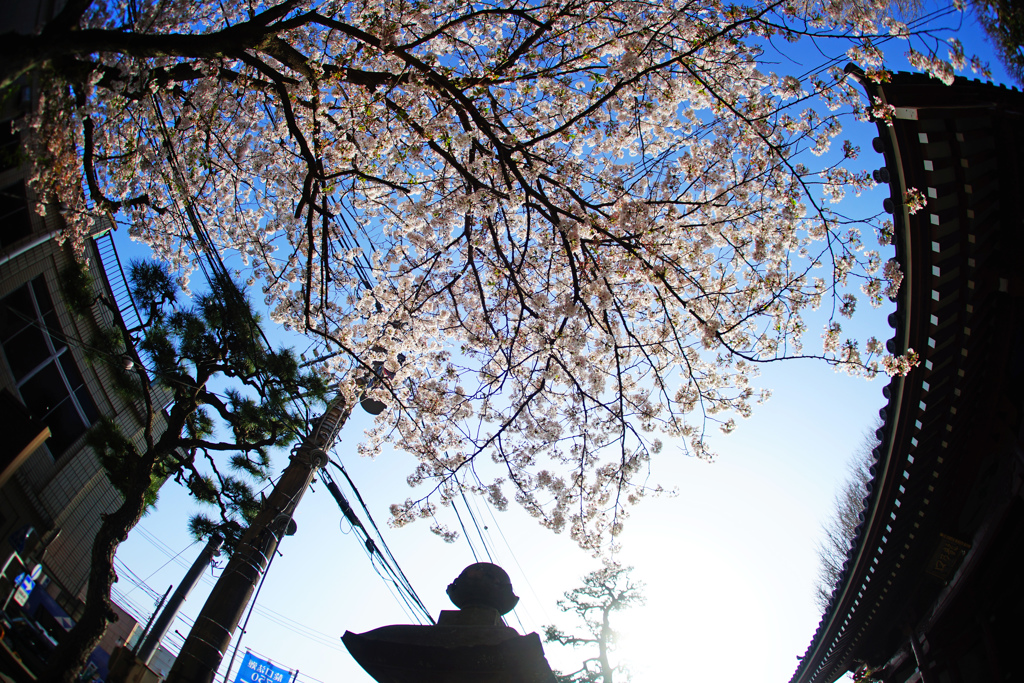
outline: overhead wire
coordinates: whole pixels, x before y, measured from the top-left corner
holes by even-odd
[[[112,590],[112,595],[119,607],[129,614],[138,621],[144,621],[145,617],[141,616],[152,612],[145,609],[135,601],[128,597],[115,586]]]
[[[143,581],[149,581],[154,578],[157,572],[176,560],[180,557],[183,552],[196,545],[200,541],[193,541],[179,551],[176,555],[165,562],[151,572]]]
[[[326,644],[340,650],[337,636],[325,633],[288,617],[264,605],[257,605],[256,614],[266,619],[271,620],[281,626],[287,628],[298,635],[302,635],[308,639]]]
[[[465,503],[470,510],[474,522],[482,541],[490,548],[489,557],[497,557],[499,554],[497,546],[490,532],[491,526],[498,528],[499,534],[501,531],[499,523],[490,505],[483,501],[474,501],[473,496],[467,497],[463,492],[462,496]],[[477,507],[477,505],[484,507],[491,516],[491,525],[477,519],[482,516]],[[510,546],[507,546],[509,555],[515,555]]]
[[[489,536],[489,529],[485,524],[481,530],[481,526],[477,519],[477,514],[473,509],[464,491],[460,490],[461,497],[475,528],[489,560],[493,564],[501,564],[495,560],[496,550],[493,554],[485,538],[484,531],[488,531]],[[518,611],[519,605],[518,603],[511,613],[518,623],[523,632],[526,633],[527,629],[523,623]],[[451,505],[458,515],[454,500]],[[492,517],[497,527],[497,519]],[[510,554],[514,554],[510,546],[509,547]],[[523,574],[521,566],[519,571]],[[491,507],[484,505],[489,509]],[[493,546],[493,542],[489,545]]]
[[[332,459],[331,463],[342,473],[357,498],[387,555],[387,559],[378,549],[376,556],[380,559],[383,570],[393,577],[394,584],[405,602],[407,593],[414,601],[414,609],[422,611],[432,623],[433,619],[425,609],[386,543],[357,487],[343,466]],[[373,267],[359,243],[359,239],[345,217],[337,202],[333,202],[335,225],[339,227],[336,235],[342,246],[348,251],[359,250],[352,263],[358,274],[358,279],[366,289],[372,288],[371,281],[376,279],[373,274]],[[462,498],[484,552],[490,560],[494,562],[493,541],[489,545],[477,516],[462,492]],[[453,501],[453,507],[474,559],[479,560],[473,541]],[[502,532],[502,537],[521,572],[522,568]],[[372,562],[375,555],[371,546],[364,547]],[[369,541],[369,533],[364,527],[362,530]],[[515,614],[516,618],[523,628],[522,620]],[[337,352],[329,356],[339,355],[344,352]],[[531,590],[536,598],[536,592],[530,585]],[[352,524],[354,530],[360,525]],[[383,575],[386,583],[390,583]]]
[[[433,620],[392,553],[354,483],[343,468],[334,463],[341,470],[360,503],[376,535],[376,541],[367,529],[359,524],[365,536],[364,548],[375,567],[380,563],[380,568],[388,577],[385,582],[393,585],[405,606],[414,614],[422,614],[432,624]],[[191,230],[183,230],[183,238],[199,257],[197,261],[208,281],[213,282],[213,272],[222,277],[227,276],[227,270],[190,198],[184,197],[184,213],[191,225]],[[184,181],[159,100],[154,93],[153,102],[172,172],[176,175],[175,183],[184,187]],[[371,288],[372,265],[360,248],[359,256],[353,262],[364,287]],[[342,229],[337,232],[343,245],[350,249],[352,245],[359,246],[358,238],[339,210],[333,214],[351,237],[351,241]],[[255,326],[268,349],[270,345],[263,330]],[[255,604],[250,609],[250,615],[255,607],[258,615],[260,611]],[[172,201],[177,203],[176,193],[172,192]],[[182,213],[179,209],[175,215],[181,219]],[[302,399],[308,412],[309,405]]]
[[[341,652],[346,651],[339,642],[336,636],[322,632],[286,616],[264,605],[255,603],[254,613],[275,626],[287,631],[321,646]],[[185,625],[191,627],[195,620],[183,612],[179,612],[177,616]]]
[[[252,611],[258,616],[283,629],[295,635],[310,641],[319,646],[328,648],[338,652],[348,652],[335,636],[321,632],[275,611],[265,606],[254,602]],[[148,619],[146,615],[151,613],[115,586],[113,592],[114,601],[140,623],[144,623]],[[183,611],[179,611],[175,617],[176,622],[180,621],[184,627],[191,628],[195,620]],[[148,594],[153,595],[156,600],[161,596],[150,586],[144,584],[139,586]],[[173,628],[166,635],[173,639]],[[138,576],[132,572],[131,576]]]
[[[490,549],[485,539],[475,514],[471,508],[465,494],[464,490],[460,489],[460,494],[469,515],[479,537],[485,553],[491,563],[494,563],[494,559]]]
[[[409,598],[394,577],[389,575],[387,565],[383,558],[368,548],[364,547],[364,551],[376,573],[382,580],[385,586],[409,620],[422,624],[422,618],[419,614],[414,604]]]
[[[496,563],[492,551],[493,541],[489,547],[483,532],[487,530],[486,526],[482,529],[477,517],[469,503],[464,490],[464,484],[456,479],[461,497],[479,538],[484,552],[491,563]],[[489,505],[485,505],[490,513],[493,521],[500,533],[521,574],[525,578],[536,601],[540,604],[540,600],[515,554],[500,528]],[[466,528],[458,509],[456,502],[452,499],[451,506],[456,516],[472,555],[475,561],[480,561],[473,542]],[[358,491],[345,470],[340,464],[331,460],[332,464],[339,468],[348,481],[358,497]],[[516,609],[511,612],[525,633],[526,629]],[[365,504],[360,497],[360,501],[365,509]],[[478,484],[482,485],[477,476]]]
[[[376,552],[383,562],[386,570],[410,597],[415,605],[417,610],[424,615],[429,623],[435,623],[433,618],[416,592],[408,578],[390,549],[360,493],[342,467],[342,471],[351,487],[376,534],[378,541]],[[382,546],[384,554],[379,551]]]
[[[434,619],[419,597],[388,545],[354,482],[340,463],[331,458],[331,463],[341,472],[367,518],[373,531],[373,535],[358,519],[325,470],[321,472],[329,488],[334,487],[332,492],[354,531],[362,532],[363,540],[362,546],[376,572],[410,617],[418,621],[424,617],[428,623],[434,623]],[[348,207],[331,198],[330,217],[336,229],[334,235],[346,252],[355,254],[351,262],[360,283],[367,290],[373,290],[376,279],[373,273],[373,266],[361,245],[359,238],[345,216]],[[343,354],[343,350],[302,364],[307,365]],[[325,268],[329,268],[327,253],[321,254]],[[326,229],[328,216],[324,215]]]
[[[408,605],[413,612],[426,618],[429,623],[435,623],[432,616],[421,600],[392,552],[374,519],[364,499],[345,469],[339,462],[330,457],[329,462],[342,473],[376,535],[375,540],[355,514],[326,469],[322,471],[321,475],[342,511],[354,528],[362,531],[364,535],[364,549],[373,561],[374,555],[380,559],[382,569],[391,577],[399,591],[403,601],[409,601]]]
[[[357,528],[363,532],[364,540],[363,547],[377,572],[389,587],[394,587],[400,600],[413,616],[422,615],[429,623],[433,623],[433,619],[391,551],[359,491],[343,466],[332,460],[333,464],[341,471],[364,511],[377,538],[372,537],[369,531],[354,516],[350,508],[347,514],[343,505],[342,510],[350,519],[353,529]],[[373,274],[373,266],[362,247],[356,232],[346,219],[344,213],[347,208],[332,199],[332,211],[330,215],[337,229],[335,235],[347,252],[358,251],[352,262],[362,286],[372,290],[375,278]],[[327,254],[320,254],[326,264]],[[191,212],[189,220],[197,220]],[[380,563],[381,568],[377,569],[376,561]],[[388,576],[381,575],[382,570]],[[303,367],[312,363],[306,362]]]
[[[132,530],[137,532],[144,538],[162,552],[173,558],[180,556],[183,551],[175,553],[173,549],[159,538],[140,525],[138,525]],[[178,562],[184,566],[189,566],[183,559]]]
[[[191,230],[183,230],[183,237],[199,258],[197,262],[211,286],[214,280],[211,276],[210,269],[226,282],[234,282],[231,277],[191,197],[186,195],[182,199]],[[184,176],[165,119],[158,95],[152,92],[151,96],[164,144],[167,150],[167,158],[176,184],[185,187]],[[265,332],[252,316],[248,316],[247,320],[252,338],[259,337],[265,350],[273,352],[273,347]],[[304,396],[292,396],[288,402],[301,402],[308,416],[310,407]],[[177,204],[176,192],[171,191],[171,199]],[[175,212],[175,216],[181,217],[180,210]],[[257,366],[257,372],[262,374],[262,369]],[[245,295],[239,292],[243,299]]]
[[[145,624],[154,614],[154,610],[145,608],[126,596],[115,586],[111,590],[111,600],[115,604],[139,624]],[[155,601],[153,606],[155,608]]]
[[[216,277],[230,279],[227,269],[213,245],[209,234],[190,198],[184,197],[185,214],[191,226],[191,231],[187,229],[182,232],[182,237],[198,257],[197,261],[207,280],[212,285]],[[184,181],[158,97],[154,94],[152,99],[167,153],[167,160],[175,177],[175,184],[184,187]],[[171,558],[160,569],[171,562],[181,563],[177,558],[184,550],[176,554],[159,540],[140,529],[141,535],[159,550]],[[136,587],[141,587],[154,598],[158,595],[139,577],[121,562],[122,568]],[[273,349],[265,333],[250,315],[247,321],[255,339],[257,333],[266,349]],[[291,397],[292,401],[300,400],[308,413],[309,405],[304,397]],[[122,601],[129,602],[128,594],[117,591]],[[171,191],[171,201],[177,205],[178,201],[176,193]],[[175,216],[181,218],[180,209],[175,212]],[[155,368],[147,368],[153,376]],[[250,609],[250,615],[256,606],[255,602]],[[204,573],[202,578],[209,583]]]
[[[115,556],[113,563],[114,568],[119,572],[119,576],[123,576],[136,587],[140,588],[149,595],[152,599],[159,599],[161,594],[150,587],[126,565]]]
[[[516,554],[507,538],[502,530],[491,506],[486,504],[484,507],[488,512],[508,552],[531,593],[534,599],[534,604],[539,605],[544,615],[544,621],[550,623],[553,621],[529,578],[529,574],[525,571],[520,563]]]
[[[452,507],[463,533],[463,537],[466,541],[468,545],[475,562],[479,562],[480,561],[473,544],[470,538],[457,507],[452,500]]]

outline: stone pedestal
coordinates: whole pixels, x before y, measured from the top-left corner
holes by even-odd
[[[546,660],[538,633],[522,636],[502,622],[499,608],[485,603],[496,604],[507,611],[517,603],[506,574],[499,567],[482,563],[469,567],[449,588],[448,593],[462,609],[441,612],[437,625],[389,625],[361,634],[346,632],[342,639],[354,659],[379,683],[554,683],[555,678]],[[504,578],[493,591],[481,590],[480,577],[493,586],[495,576]],[[467,602],[464,598],[467,593],[473,598]]]

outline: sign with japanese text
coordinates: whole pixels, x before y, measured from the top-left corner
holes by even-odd
[[[16,604],[23,606],[27,600],[32,591],[35,586],[35,582],[30,575],[26,573],[22,573],[17,576],[15,580],[16,592],[15,590],[14,600]]]
[[[290,683],[293,674],[286,669],[278,667],[254,655],[247,651],[234,683]]]

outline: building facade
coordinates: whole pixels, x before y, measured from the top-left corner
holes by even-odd
[[[87,441],[88,432],[101,416],[111,417],[123,431],[141,442],[146,416],[143,403],[130,401],[116,391],[108,361],[118,362],[121,353],[98,342],[100,330],[140,325],[109,232],[100,232],[87,241],[88,270],[95,292],[115,304],[109,308],[95,304],[86,316],[75,315],[67,304],[62,274],[77,262],[75,254],[59,240],[63,223],[59,211],[43,205],[26,184],[26,165],[20,161],[16,111],[0,124],[0,396],[12,426],[10,438],[0,441],[0,561],[6,560],[20,546],[26,561],[42,563],[47,590],[72,619],[80,613],[89,573],[91,546],[104,514],[117,508],[122,500]],[[11,577],[21,571],[16,561],[0,581],[0,593],[9,589]],[[165,404],[169,396],[156,397]]]

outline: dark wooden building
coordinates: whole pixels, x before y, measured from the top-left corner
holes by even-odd
[[[850,67],[874,104],[891,105],[890,120],[879,120],[875,150],[884,156],[884,165],[875,178],[890,184],[896,252],[905,276],[890,324],[895,328],[889,351],[900,353],[911,347],[920,354],[920,366],[887,386],[871,491],[840,582],[791,683],[830,683],[851,670],[858,679],[887,682],[960,683],[1022,679],[1020,624],[1024,611],[1024,451],[1021,437],[1024,400],[1024,95],[1014,90],[959,78],[951,87],[919,74],[896,74],[888,84],[874,84]],[[913,188],[924,194],[928,205],[913,214],[906,198]]]

